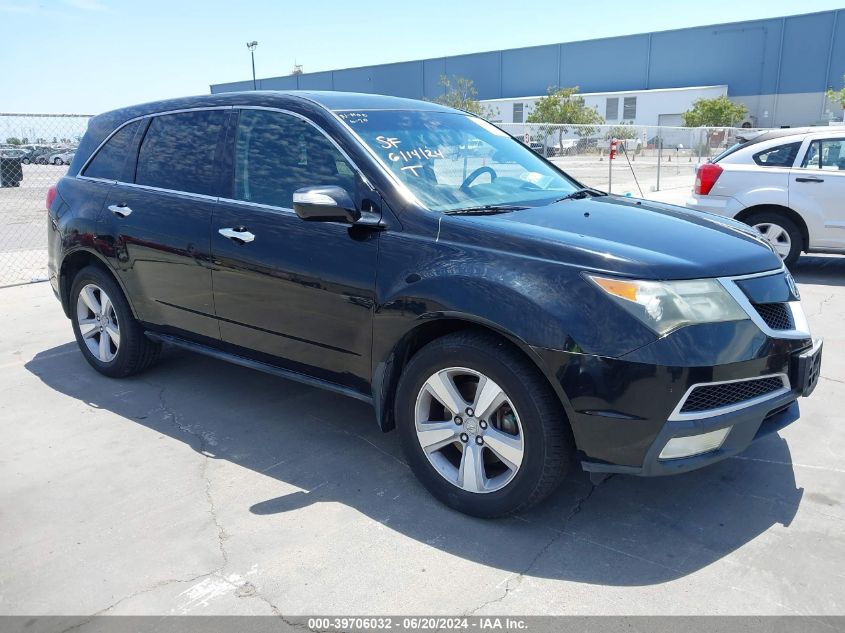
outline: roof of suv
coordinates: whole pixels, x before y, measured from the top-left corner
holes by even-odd
[[[237,105],[252,105],[270,107],[283,107],[294,102],[315,104],[332,111],[366,109],[394,109],[440,111],[455,111],[450,108],[432,102],[396,97],[363,93],[324,91],[266,91],[243,91],[194,96],[145,103],[111,111],[98,116],[125,120],[129,118],[160,112],[192,108]]]

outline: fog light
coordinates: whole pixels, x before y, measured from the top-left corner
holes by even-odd
[[[665,460],[689,457],[716,450],[720,448],[732,427],[729,427],[710,432],[701,434],[683,437],[677,437],[669,440],[659,455],[659,459]]]

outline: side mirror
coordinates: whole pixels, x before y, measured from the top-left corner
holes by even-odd
[[[312,186],[297,189],[293,195],[293,207],[296,214],[303,220],[316,221],[337,221],[346,222],[351,224],[357,222],[361,217],[361,212],[356,207],[351,197],[346,190],[338,186]]]

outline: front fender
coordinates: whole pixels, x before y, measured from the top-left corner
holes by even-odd
[[[392,284],[381,287],[373,324],[373,395],[380,426],[385,430],[392,428],[391,397],[414,340],[422,335],[425,340],[467,327],[485,328],[504,337],[525,353],[547,378],[569,415],[571,408],[560,383],[537,349],[563,350],[576,353],[601,353],[605,355],[619,355],[652,342],[656,337],[583,278],[578,270],[557,263],[508,257],[486,262],[483,254],[458,268],[457,260],[446,256],[414,271],[403,270],[397,257],[396,267],[382,266],[382,270],[393,270]]]

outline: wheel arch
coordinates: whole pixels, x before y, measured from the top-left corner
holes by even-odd
[[[802,216],[790,208],[782,205],[770,204],[760,204],[745,208],[735,215],[735,219],[744,222],[750,217],[757,213],[766,212],[780,214],[794,222],[801,232],[802,238],[802,251],[808,252],[810,243],[808,226]]]
[[[70,297],[70,292],[75,276],[83,269],[88,266],[96,266],[110,275],[119,286],[131,309],[133,316],[138,318],[131,299],[119,277],[103,256],[96,251],[83,248],[67,253],[63,259],[59,268],[59,290],[61,303],[66,316],[70,318],[71,314]]]
[[[501,340],[516,350],[536,367],[561,402],[568,423],[572,408],[566,395],[559,384],[549,376],[539,355],[524,341],[514,334],[503,329],[498,325],[480,317],[459,313],[439,313],[435,315],[424,315],[415,320],[414,326],[407,331],[393,347],[387,357],[379,361],[375,368],[372,385],[373,401],[378,424],[384,433],[396,428],[393,414],[396,389],[403,370],[414,355],[427,344],[439,338],[460,331],[475,331],[487,333]]]

